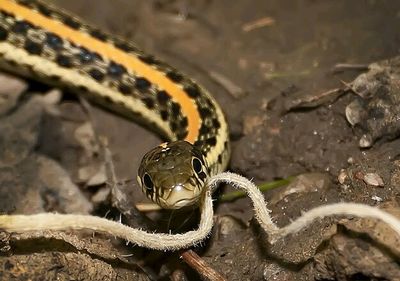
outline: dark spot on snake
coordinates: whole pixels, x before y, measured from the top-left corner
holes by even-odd
[[[114,45],[118,48],[124,51],[128,52],[132,50],[133,48],[129,45],[123,42],[115,42]]]
[[[172,131],[176,131],[178,127],[177,123],[171,120],[170,125]]]
[[[112,99],[108,96],[104,96],[104,99],[106,103],[114,104],[112,103],[114,103]]]
[[[180,140],[186,139],[184,138],[187,136],[188,132],[186,131],[182,131],[177,133],[177,138]]]
[[[86,63],[90,62],[95,58],[94,54],[90,52],[86,49],[84,48],[80,48],[79,58],[82,63]]]
[[[131,87],[128,85],[124,83],[120,83],[122,84],[119,84],[118,89],[122,94],[127,95],[131,94]]]
[[[201,146],[204,144],[204,141],[200,140],[196,140],[198,141],[195,141],[193,145],[196,146],[200,147]]]
[[[41,44],[36,43],[28,39],[29,40],[26,40],[24,45],[24,49],[31,54],[33,54],[37,55],[41,54],[42,50],[42,48]]]
[[[74,29],[79,29],[81,26],[81,24],[73,18],[68,16],[66,16],[64,15],[63,21],[65,25],[66,25]]]
[[[93,37],[102,41],[106,41],[107,39],[107,35],[106,35],[99,30],[95,29],[93,30],[91,30],[90,33]]]
[[[5,11],[0,11],[0,14],[5,17],[15,17],[13,15]]]
[[[79,48],[79,46],[75,44],[75,43],[70,41],[69,43],[71,47],[75,49],[75,48]]]
[[[94,52],[92,54],[94,60],[103,61],[102,57],[98,54],[98,53]]]
[[[199,97],[200,96],[200,92],[197,86],[187,86],[183,88],[185,89],[184,90],[190,97],[195,98]]]
[[[47,16],[47,17],[51,15],[51,11],[46,7],[43,5],[39,3],[36,3],[38,11],[43,15]]]
[[[107,70],[109,75],[114,76],[112,77],[117,77],[121,76],[125,71],[126,73],[126,68],[123,66],[119,64],[112,62],[109,65]]]
[[[164,120],[164,121],[168,120],[169,115],[168,111],[164,110],[161,110],[160,113],[162,120]]]
[[[219,129],[220,127],[220,123],[217,118],[213,118],[215,119],[212,119],[212,123],[214,128]]]
[[[227,149],[228,147],[228,142],[226,140],[224,143],[224,148]]]
[[[174,116],[178,116],[180,113],[180,105],[177,103],[172,103],[171,106],[171,110]]]
[[[58,54],[56,60],[57,64],[63,67],[70,68],[68,67],[72,67],[73,64],[72,63],[69,57],[65,56],[66,55]]]
[[[186,128],[188,125],[188,120],[186,116],[182,118],[180,122],[180,127],[182,128]]]
[[[221,165],[222,161],[222,154],[221,154],[219,155],[218,156],[218,161],[217,159],[218,163],[220,163]]]
[[[151,84],[150,83],[146,78],[141,77],[137,77],[135,80],[135,85],[138,90],[142,92],[143,92],[147,91]]]
[[[202,151],[201,153],[198,149],[192,148],[192,152],[193,156],[198,157],[196,158],[200,158],[199,159],[204,166],[205,164],[205,162],[204,161]]]
[[[153,56],[149,55],[139,55],[138,58],[143,62],[151,65],[157,63],[156,59]]]
[[[33,3],[34,5],[33,1],[27,0],[19,0],[18,3],[25,6],[32,8],[33,8]]]
[[[153,99],[149,98],[143,98],[142,100],[147,108],[152,109],[154,108],[155,104]]]
[[[63,42],[61,38],[58,36],[52,33],[46,33],[46,42],[50,48],[54,49],[58,49],[62,47],[63,46]]]
[[[34,71],[31,65],[28,65],[24,64],[24,68],[25,66],[30,73],[34,73]]]
[[[87,87],[82,85],[81,85],[79,86],[78,87],[78,91],[82,92],[86,92],[85,93],[89,91]]]
[[[209,133],[210,132],[210,128],[203,123],[201,126],[200,130],[199,131],[201,135],[204,135]]]
[[[51,78],[49,79],[55,82],[59,81],[60,79],[60,77],[56,75],[52,75],[48,77]]]
[[[8,33],[6,29],[0,26],[0,41],[3,41],[7,39],[8,35]]]
[[[88,71],[90,72],[88,72],[91,77],[97,81],[102,81],[104,78],[104,73],[102,73],[99,69],[95,68],[93,68]]]
[[[213,104],[210,99],[206,98],[205,99],[205,100],[207,104],[208,107],[213,108],[214,105]]]
[[[205,107],[201,108],[199,110],[200,115],[203,119],[210,116],[211,114],[211,112],[209,108]]]
[[[2,58],[7,64],[14,67],[18,65],[15,61],[11,60],[9,60]]]
[[[180,139],[184,139],[185,136],[186,138],[187,132],[187,128],[178,127],[177,131],[175,133],[179,140]]]
[[[170,100],[170,96],[168,95],[166,91],[162,90],[158,91],[157,92],[157,99],[159,103],[164,105],[165,104]]]
[[[217,145],[216,144],[216,138],[214,137],[212,137],[206,140],[206,144],[213,146]]]
[[[179,73],[174,71],[171,71],[167,72],[166,76],[173,81],[178,83],[182,81],[183,80],[183,76]]]
[[[18,21],[12,26],[11,30],[16,33],[22,34],[26,34],[26,33],[32,26],[31,24],[25,21]]]

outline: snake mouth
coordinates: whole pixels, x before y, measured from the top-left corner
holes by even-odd
[[[169,209],[178,209],[196,204],[198,202],[199,198],[197,197],[190,197],[188,198],[183,198],[176,201],[173,201],[168,199],[160,198],[160,200],[159,204],[162,208]]]
[[[197,191],[196,193],[197,189],[191,190],[185,189],[187,188],[182,188],[182,186],[175,186],[171,192],[167,197],[163,197],[159,198],[159,200],[158,204],[162,207],[166,209],[179,209],[184,207],[193,205],[197,203],[200,197],[198,192]]]
[[[187,199],[182,199],[177,201],[174,203],[169,205],[169,208],[172,209],[178,209],[189,206],[193,205],[198,202],[198,198],[185,198]]]

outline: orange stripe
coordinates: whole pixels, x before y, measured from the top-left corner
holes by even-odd
[[[60,22],[46,17],[9,0],[0,0],[0,8],[21,18],[28,21],[32,24],[56,34],[59,36],[87,49],[97,53],[106,58],[125,66],[127,69],[131,69],[140,76],[144,77],[154,84],[165,90],[168,94],[172,96],[173,100],[181,105],[182,112],[188,119],[188,133],[186,140],[192,143],[197,139],[200,126],[200,116],[194,103],[181,88],[164,76],[164,74],[155,70],[148,65],[144,63],[134,56],[126,53],[109,44],[66,26]]]

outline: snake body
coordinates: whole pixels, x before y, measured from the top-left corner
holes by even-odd
[[[5,70],[18,73],[44,82],[69,88],[88,99],[118,114],[143,122],[161,134],[168,142],[157,147],[145,155],[139,170],[138,177],[139,183],[148,197],[165,208],[179,208],[197,202],[207,177],[226,169],[230,154],[227,124],[221,109],[213,97],[195,82],[167,64],[143,52],[133,44],[116,37],[108,35],[61,10],[39,1],[15,0],[0,0],[0,67]]]

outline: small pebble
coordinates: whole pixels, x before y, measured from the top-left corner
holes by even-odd
[[[345,169],[341,169],[339,174],[338,176],[338,180],[340,184],[344,184],[345,182],[348,177],[348,176]]]
[[[374,173],[366,173],[363,179],[366,184],[373,186],[380,186],[380,187],[384,186],[384,183],[382,179],[378,174]]]
[[[383,200],[381,197],[377,196],[372,196],[371,199],[377,202],[382,202]]]
[[[369,135],[365,134],[360,138],[359,142],[359,146],[362,148],[368,148],[372,146],[372,137]]]
[[[357,124],[361,121],[361,115],[362,107],[359,101],[357,100],[355,100],[345,107],[345,115],[348,122],[353,126]]]

